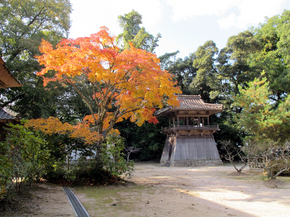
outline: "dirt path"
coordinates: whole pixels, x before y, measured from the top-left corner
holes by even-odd
[[[33,186],[26,189],[29,191],[27,192],[24,190],[17,198],[18,203],[15,204],[15,208],[11,207],[5,211],[0,211],[0,216],[10,217],[35,216],[48,217],[69,216],[74,217],[75,215],[74,211],[69,202],[61,186],[52,184],[39,184],[33,184]]]
[[[260,179],[260,172],[251,171],[245,168],[245,175],[236,175],[232,166],[208,167],[186,168],[161,167],[157,164],[137,164],[131,180],[138,185],[120,186],[111,186],[98,188],[74,189],[77,195],[91,216],[181,216],[213,216],[217,217],[232,216],[277,216],[281,217],[286,216],[290,216],[290,187],[289,183],[277,180],[276,182],[266,182]]]
[[[192,216],[213,217],[241,216],[249,217],[254,216],[269,217],[276,216],[283,217],[290,216],[290,182],[284,182],[277,180],[275,182],[263,181],[261,178],[261,172],[257,172],[246,169],[243,175],[237,175],[232,166],[208,167],[185,168],[173,167],[162,167],[158,164],[136,164],[135,171],[129,181],[132,183],[120,183],[119,185],[98,187],[94,186],[90,187],[75,187],[73,190],[88,212],[91,217],[98,216],[110,217],[114,216],[118,217],[159,216],[163,217],[172,216]],[[21,210],[10,210],[10,212],[0,212],[0,216],[70,216],[75,216],[74,212],[61,186],[48,184],[37,184],[29,191],[30,193],[20,202],[23,206]],[[284,179],[290,181],[289,177]]]

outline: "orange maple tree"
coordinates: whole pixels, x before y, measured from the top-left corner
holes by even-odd
[[[82,130],[87,129],[98,133],[100,138],[107,136],[108,133],[117,132],[113,128],[116,123],[128,118],[139,125],[142,125],[146,121],[154,123],[158,122],[154,114],[155,108],[162,108],[165,104],[170,105],[177,106],[178,102],[175,93],[182,93],[172,80],[172,75],[160,68],[159,60],[156,55],[141,49],[137,49],[131,45],[129,49],[122,50],[117,46],[115,38],[109,34],[109,29],[103,26],[99,32],[88,37],[83,37],[75,39],[63,39],[55,48],[48,42],[43,40],[40,49],[43,55],[37,56],[38,62],[45,67],[36,75],[43,77],[45,86],[49,82],[57,82],[72,85],[85,102],[90,110],[91,114],[84,117],[83,121],[77,125],[72,133],[76,136],[80,136]],[[82,86],[91,94],[84,93]]]

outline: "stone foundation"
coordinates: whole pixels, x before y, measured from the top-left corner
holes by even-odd
[[[223,165],[222,161],[219,159],[215,159],[217,160],[187,160],[171,161],[173,162],[168,161],[165,163],[161,163],[161,166],[166,166],[183,167],[192,167],[209,166],[219,166]]]

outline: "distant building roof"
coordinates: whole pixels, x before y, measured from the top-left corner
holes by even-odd
[[[13,76],[9,71],[6,66],[5,63],[1,57],[0,58],[0,88],[20,87],[23,85],[16,79]]]
[[[212,114],[215,113],[221,112],[223,109],[223,105],[221,104],[214,104],[206,103],[202,100],[200,95],[178,95],[177,99],[180,101],[180,106],[178,107],[172,107],[172,106],[161,109],[155,112],[156,117],[157,116],[160,116],[168,113],[172,111],[185,110],[191,111],[195,110],[204,111],[211,111]]]
[[[3,120],[16,120],[20,119],[20,117],[19,113],[13,111],[7,108],[1,108],[0,106],[0,119]]]

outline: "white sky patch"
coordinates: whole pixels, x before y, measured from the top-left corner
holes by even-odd
[[[270,0],[241,0],[236,6],[238,7],[240,14],[236,14],[232,13],[225,17],[218,19],[219,26],[223,29],[227,29],[231,27],[235,27],[241,29],[245,29],[250,25],[256,26],[257,24],[262,23],[265,21],[265,17],[271,17],[278,14],[280,11],[282,4],[287,1],[285,0],[274,0],[276,1]]]
[[[123,15],[130,12],[134,9],[140,14],[142,15],[142,26],[155,28],[154,27],[162,17],[162,6],[160,2],[155,0],[138,1],[134,0],[92,0],[71,0],[73,11],[71,16],[72,22],[72,26],[70,30],[70,37],[73,38],[85,36],[88,36],[99,31],[101,26],[105,26],[109,28],[110,32],[114,35],[118,35],[121,31],[118,21],[118,16]]]
[[[210,15],[215,15],[217,16],[225,14],[226,11],[240,2],[240,0],[166,0],[167,4],[171,6],[172,6],[173,12],[172,21],[177,22],[181,20],[187,20],[193,18],[197,16]]]
[[[159,45],[156,49],[156,53],[160,55],[162,55],[166,53],[171,53],[176,51],[179,50],[182,55],[182,56],[186,56],[190,54],[192,51],[189,46],[186,46],[186,44],[180,44],[177,39],[175,41],[168,38],[161,38]],[[169,45],[171,46],[168,46]]]
[[[231,27],[235,27],[241,29],[246,29],[250,25],[256,25],[260,23],[265,21],[265,17],[271,17],[279,13],[282,5],[282,4],[288,0],[202,0],[204,1],[196,0],[166,0],[168,5],[172,6],[173,14],[171,18],[175,22],[192,19],[201,16],[217,16],[218,22],[221,29],[227,29]],[[237,11],[229,13],[230,9],[236,9]]]

